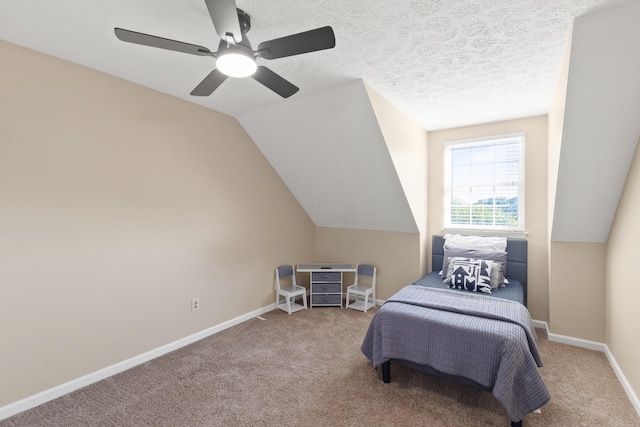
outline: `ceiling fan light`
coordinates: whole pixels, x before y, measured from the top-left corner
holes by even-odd
[[[229,51],[218,55],[216,62],[217,69],[229,76],[239,78],[251,76],[256,71],[257,67],[254,57],[238,49],[229,49]]]

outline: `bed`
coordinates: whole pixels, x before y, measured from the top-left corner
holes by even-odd
[[[504,287],[493,289],[490,294],[448,288],[439,274],[444,260],[443,236],[432,236],[432,272],[414,283],[403,288],[387,300],[373,318],[362,345],[362,350],[377,369],[381,365],[383,381],[389,383],[392,364],[402,364],[422,371],[483,389],[492,393],[505,409],[513,426],[521,426],[523,417],[548,403],[550,396],[538,369],[542,364],[531,319],[527,309],[527,242],[523,239],[507,239],[505,276],[509,283]]]
[[[526,308],[527,304],[527,270],[528,248],[526,239],[507,239],[506,277],[510,283],[506,286],[492,291],[491,296],[521,302]],[[444,237],[436,235],[432,237],[432,271],[422,278],[413,284],[417,285],[445,289],[449,289],[447,284],[444,284],[440,273],[443,267],[444,257]]]

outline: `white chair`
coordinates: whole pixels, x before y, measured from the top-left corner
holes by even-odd
[[[275,268],[276,280],[276,306],[289,314],[307,308],[306,293],[306,288],[297,285],[294,267],[291,265],[283,265]],[[280,281],[285,278],[290,277],[290,286],[284,286]],[[301,296],[304,304],[302,305],[298,304],[294,301]],[[281,297],[285,297],[285,301],[281,302]]]
[[[376,295],[375,291],[376,285],[376,267],[366,264],[357,265],[354,284],[347,287],[346,299],[346,303],[345,307],[360,310],[365,312],[376,305]],[[353,296],[354,302],[350,301]]]

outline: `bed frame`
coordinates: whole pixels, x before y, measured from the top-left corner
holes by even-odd
[[[522,284],[524,293],[524,305],[527,306],[527,271],[528,249],[527,241],[523,239],[508,238],[507,241],[507,257],[506,276],[519,280]],[[491,392],[492,390],[464,377],[444,373],[433,368],[427,365],[421,365],[404,360],[398,359],[393,359],[382,363],[382,374],[384,383],[390,383],[390,374],[391,362],[397,363],[435,376],[485,390]],[[444,258],[444,240],[443,236],[434,235],[432,238],[432,271],[441,271]],[[511,421],[511,427],[522,427],[522,420],[518,421]]]

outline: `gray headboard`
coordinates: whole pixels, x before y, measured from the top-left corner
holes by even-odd
[[[507,256],[506,277],[514,278],[522,283],[524,290],[524,305],[527,306],[527,271],[528,251],[527,240],[523,239],[508,238],[506,250],[508,254]],[[432,271],[438,271],[442,269],[444,254],[444,236],[432,235]]]

